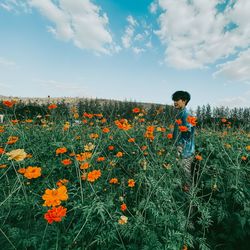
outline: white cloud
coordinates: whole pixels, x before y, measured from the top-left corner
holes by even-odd
[[[214,105],[216,106],[222,106],[231,108],[238,107],[236,108],[243,107],[249,107],[250,105],[250,95],[248,94],[249,95],[233,97],[229,98],[225,98],[219,101]]]
[[[107,54],[113,52],[111,47],[115,47],[114,46],[111,35],[107,27],[108,23],[108,18],[106,14],[101,14],[101,8],[91,2],[91,0],[57,0],[59,1],[45,0],[42,1],[38,0],[29,0],[30,6],[37,9],[47,18],[52,22],[53,26],[48,27],[48,31],[55,35],[59,39],[66,41],[72,41],[78,47],[82,49],[86,49],[94,51],[98,53],[105,53]]]
[[[223,76],[227,78],[231,81],[237,81],[241,82],[250,83],[250,47],[249,49],[243,52],[239,53],[239,56],[234,60],[229,61],[225,63],[221,64],[218,65],[219,70],[214,73],[214,77]]]
[[[9,5],[5,3],[0,3],[0,6],[4,9],[8,11],[11,11],[13,8]]]
[[[152,48],[153,46],[151,41],[148,41],[145,46],[148,48]]]
[[[18,13],[23,11],[27,13],[30,12],[30,9],[28,5],[25,1],[8,0],[2,0],[2,3],[0,3],[0,8],[2,8],[6,10],[7,11],[11,12]]]
[[[132,38],[134,34],[134,28],[130,26],[129,25],[126,29],[125,33],[122,37],[122,43],[125,48],[127,48],[131,47],[132,42]]]
[[[141,34],[137,34],[134,39],[136,41],[140,41],[144,39],[143,35]]]
[[[137,22],[133,17],[134,16],[129,15],[127,18],[128,23],[132,26],[134,27],[139,24]]]
[[[122,38],[122,43],[125,49],[126,48],[130,48],[132,44],[132,40],[134,36],[135,30],[135,28],[138,24],[136,20],[130,15],[127,18],[128,26],[126,28],[125,33],[122,37],[121,40]]]
[[[191,1],[183,0],[158,0],[159,6],[163,11],[158,20],[161,28],[156,32],[165,48],[165,61],[171,66],[182,69],[186,69],[203,68],[210,64],[216,63],[216,61],[223,58],[225,59],[229,56],[238,53],[238,49],[246,49],[250,44],[250,23],[248,18],[250,7],[250,1],[246,0],[236,1],[234,5],[228,5],[224,12],[218,11],[217,4],[223,2],[220,0],[195,0]],[[225,30],[230,24],[235,24],[235,28]]]
[[[122,44],[124,48],[128,49],[130,48],[135,54],[139,54],[146,51],[145,48],[151,48],[153,44],[148,44],[151,42],[147,40],[149,40],[150,32],[147,30],[151,28],[146,23],[144,19],[139,22],[133,17],[131,15],[127,17],[127,20],[128,24],[125,30],[125,32],[121,39],[122,40]]]
[[[135,54],[139,54],[145,51],[143,48],[141,48],[133,47],[132,49]]]
[[[155,14],[156,14],[158,7],[157,3],[156,2],[152,2],[149,7],[149,9],[150,13]]]

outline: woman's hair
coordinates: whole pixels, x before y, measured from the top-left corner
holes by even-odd
[[[177,101],[181,99],[181,100],[186,101],[186,105],[187,105],[191,98],[190,94],[188,92],[184,91],[176,91],[172,96],[172,100],[175,101]]]

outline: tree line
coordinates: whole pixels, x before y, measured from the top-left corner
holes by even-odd
[[[162,120],[166,124],[174,119],[176,112],[173,106],[160,104],[141,103],[134,101],[124,100],[126,101],[107,100],[97,99],[77,99],[75,103],[70,103],[63,99],[62,101],[56,103],[58,107],[54,110],[49,112],[48,107],[49,103],[26,102],[20,101],[12,108],[5,107],[1,101],[0,104],[0,113],[8,116],[12,119],[34,119],[36,116],[40,115],[44,116],[49,113],[52,113],[58,117],[58,119],[67,120],[72,118],[72,108],[74,108],[75,112],[79,113],[79,118],[84,112],[89,113],[101,113],[110,120],[119,117],[129,119],[133,117],[132,108],[138,107],[142,112],[144,109],[144,117],[149,121],[154,121],[157,115],[157,120]],[[197,117],[199,127],[218,125],[221,121],[222,118],[226,119],[227,123],[228,124],[235,127],[241,127],[243,125],[249,129],[250,119],[250,107],[240,108],[218,107],[212,107],[208,104],[202,106],[198,106],[196,110],[190,110],[193,115]]]

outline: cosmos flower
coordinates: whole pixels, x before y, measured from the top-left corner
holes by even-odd
[[[44,218],[49,222],[47,223],[52,224],[54,222],[59,222],[63,219],[62,218],[66,216],[67,208],[62,207],[64,206],[61,206],[57,207],[53,207],[53,208],[48,210],[46,214],[45,213]]]
[[[22,161],[26,158],[27,154],[24,150],[25,149],[15,149],[17,150],[13,150],[5,154],[9,156],[8,160]]]

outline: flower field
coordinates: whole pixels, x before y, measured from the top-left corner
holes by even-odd
[[[140,107],[134,107],[127,111],[130,115],[128,119],[120,116],[106,117],[101,113],[78,112],[77,108],[71,108],[70,117],[64,120],[56,116],[57,105],[53,103],[47,106],[47,113],[32,118],[16,119],[15,102],[5,100],[4,109],[13,111],[13,116],[8,116],[0,126],[0,241],[3,249],[168,249],[172,250],[189,249],[247,249],[250,232],[250,133],[242,128],[234,129],[223,116],[212,128],[196,128],[196,152],[193,164],[193,185],[185,189],[172,136],[174,122],[180,121],[167,118],[162,110],[157,110],[152,119],[148,119],[147,110]],[[199,124],[195,117],[189,117],[189,122],[194,125]],[[186,133],[185,126],[179,124],[181,133]]]

